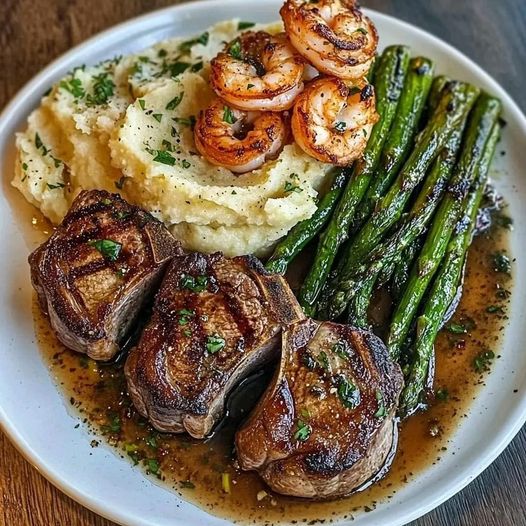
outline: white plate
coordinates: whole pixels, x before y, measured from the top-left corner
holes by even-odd
[[[94,62],[119,54],[134,52],[170,36],[195,34],[217,21],[236,17],[263,22],[277,19],[280,0],[222,0],[209,0],[161,10],[120,25],[89,40],[55,61],[24,87],[5,110],[0,120],[0,154],[3,191],[0,195],[0,221],[1,229],[0,258],[3,266],[0,293],[0,425],[28,460],[57,487],[82,504],[105,517],[126,525],[175,526],[226,524],[147,480],[142,473],[104,448],[91,449],[88,433],[74,427],[77,420],[67,412],[62,396],[55,387],[35,345],[30,307],[32,294],[26,257],[33,247],[25,244],[15,207],[22,206],[22,200],[9,186],[13,168],[13,135],[50,85],[75,65]],[[526,354],[523,349],[526,338],[526,281],[521,279],[515,284],[509,325],[503,347],[484,388],[441,461],[403,488],[388,502],[378,505],[375,511],[356,517],[352,525],[402,525],[426,513],[460,490],[490,464],[512,439],[526,420]],[[512,253],[519,256],[526,248],[526,180],[523,176],[523,151],[526,144],[526,120],[516,105],[498,84],[460,52],[422,30],[387,16],[371,11],[371,15],[378,28],[382,46],[398,43],[410,45],[414,52],[432,58],[442,73],[479,85],[502,99],[507,122],[501,146],[508,154],[497,159],[497,187],[507,197],[516,226],[512,236]],[[519,257],[515,267],[516,276],[523,276],[526,271],[526,259]]]

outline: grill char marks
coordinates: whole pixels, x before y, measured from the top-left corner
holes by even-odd
[[[208,256],[196,253],[173,259],[155,301],[153,315],[136,348],[132,350],[125,367],[129,392],[136,407],[158,430],[177,433],[186,431],[198,439],[206,436],[223,413],[225,397],[236,383],[262,364],[275,358],[281,328],[304,317],[301,310],[287,284],[280,276],[268,274],[256,259],[246,256],[228,259],[217,253]]]
[[[179,244],[162,224],[142,209],[129,204],[117,195],[97,190],[82,192],[74,201],[67,215],[50,238],[29,256],[33,286],[37,291],[42,308],[48,313],[51,324],[61,341],[71,349],[84,353],[97,360],[110,360],[119,351],[119,344],[126,336],[136,319],[142,305],[161,278],[166,265],[173,256],[182,253]]]
[[[236,448],[241,467],[246,470],[256,469],[271,488],[280,493],[311,498],[330,498],[348,495],[379,474],[390,461],[392,451],[396,444],[396,425],[394,417],[403,379],[399,366],[389,360],[387,350],[380,340],[370,333],[334,323],[305,320],[293,325],[283,333],[283,341],[281,365],[267,391],[248,420],[236,435]]]

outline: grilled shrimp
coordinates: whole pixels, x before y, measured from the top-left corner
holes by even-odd
[[[274,36],[262,31],[257,32],[246,32],[232,42],[211,61],[211,71],[210,78],[211,84],[217,95],[236,108],[247,111],[281,111],[291,108],[296,97],[303,89],[304,60],[291,46],[284,34]]]
[[[290,41],[300,54],[308,60],[321,72],[347,80],[360,79],[366,75],[373,61],[378,42],[378,36],[375,26],[361,11],[355,0],[319,0],[313,3],[306,0],[287,0],[280,11]]]
[[[297,98],[292,115],[292,132],[297,143],[306,153],[323,162],[344,166],[348,165],[361,156],[364,150],[373,126],[378,119],[375,107],[375,98],[373,86],[365,83],[360,87],[349,87],[343,80],[332,77],[326,77],[315,80],[307,86],[302,94]]]
[[[194,130],[194,138],[197,149],[205,158],[213,164],[225,167],[236,173],[244,173],[258,168],[267,160],[277,157],[287,138],[288,128],[283,116],[279,113],[269,112],[247,112],[232,108],[219,98],[199,114]]]

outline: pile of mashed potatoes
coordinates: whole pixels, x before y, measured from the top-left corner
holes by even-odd
[[[136,55],[115,58],[90,67],[79,66],[52,88],[29,118],[26,131],[17,135],[18,157],[13,185],[55,225],[61,221],[72,201],[81,190],[98,188],[120,193],[125,199],[144,208],[166,224],[187,249],[209,253],[219,249],[229,256],[252,253],[263,256],[297,223],[310,217],[316,211],[316,198],[330,167],[304,154],[295,144],[288,144],[277,159],[252,172],[238,176],[226,169],[212,165],[196,152],[192,129],[195,117],[215,97],[208,83],[209,61],[248,24],[235,20],[218,24],[192,39],[174,39],[162,42]],[[277,24],[263,28],[272,33],[280,31],[282,26]]]

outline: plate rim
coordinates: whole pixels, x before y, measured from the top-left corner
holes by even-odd
[[[142,21],[169,13],[173,14],[198,7],[217,9],[218,5],[217,0],[190,0],[183,3],[149,11],[143,14],[126,20],[97,33],[55,58],[20,88],[8,102],[0,114],[0,143],[11,120],[17,119],[17,115],[27,96],[49,77],[56,76],[54,72],[79,53],[87,50],[99,41],[121,33],[131,26],[139,25]],[[496,434],[482,455],[477,456],[475,460],[469,462],[470,469],[465,469],[461,475],[450,479],[447,490],[436,496],[423,498],[421,505],[396,518],[390,526],[402,526],[426,514],[442,504],[464,488],[492,464],[518,433],[526,422],[526,393],[510,412],[507,419],[510,424]],[[43,476],[58,489],[72,499],[95,513],[122,525],[139,526],[145,524],[140,517],[130,515],[126,509],[113,510],[108,500],[100,501],[81,490],[76,488],[75,484],[47,466],[47,462],[40,457],[23,437],[0,405],[0,428],[23,457]],[[373,9],[364,8],[365,12],[375,18],[396,24],[428,40],[462,62],[478,75],[484,78],[485,82],[499,93],[504,106],[516,116],[523,134],[526,138],[526,115],[505,88],[471,58],[457,48],[426,30],[409,22]],[[223,0],[229,4],[244,3],[244,0]],[[274,3],[278,0],[263,0],[263,3]],[[199,508],[202,513],[208,512]]]

